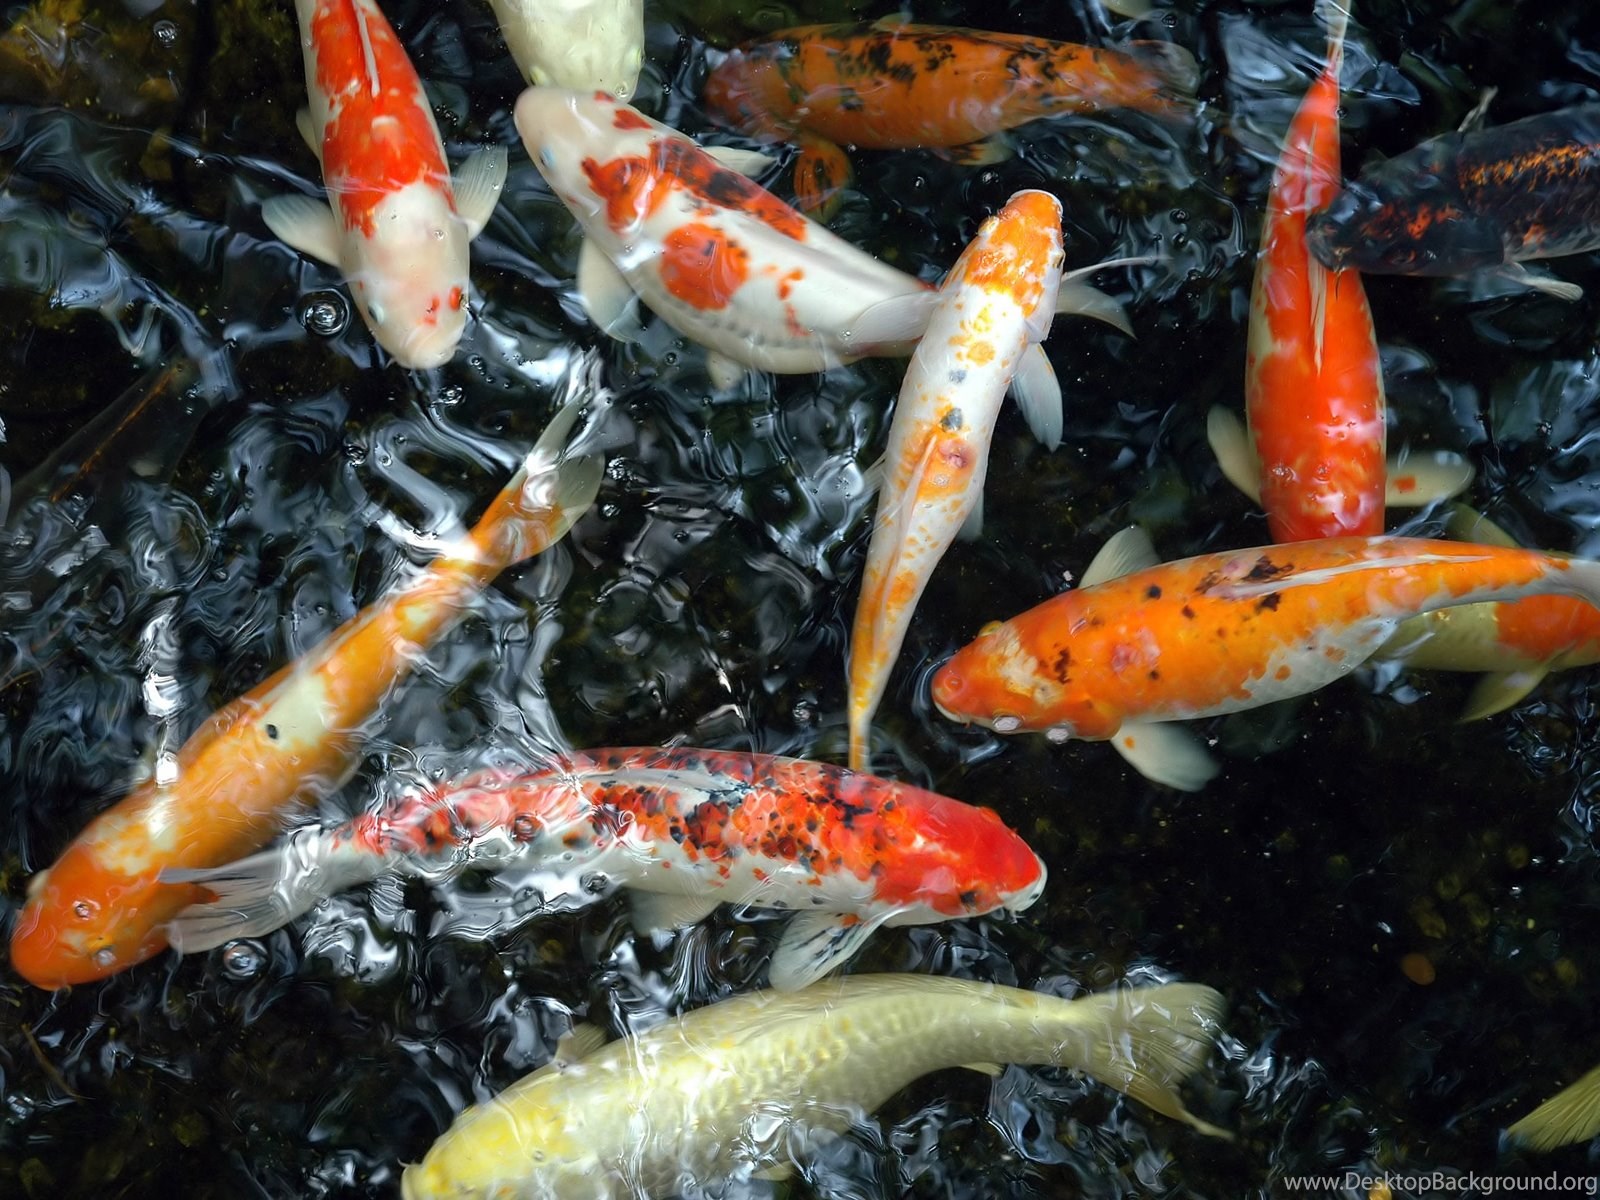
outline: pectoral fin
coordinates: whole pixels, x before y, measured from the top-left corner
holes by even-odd
[[[1527,669],[1486,674],[1475,684],[1470,697],[1459,718],[1460,722],[1465,723],[1485,718],[1508,709],[1521,702],[1549,673],[1548,665],[1541,665]]]
[[[468,157],[456,171],[453,189],[456,210],[467,228],[469,238],[475,238],[484,228],[502,193],[508,169],[507,151],[504,146],[497,145],[480,149]]]
[[[558,1069],[564,1069],[582,1061],[604,1046],[608,1040],[603,1028],[582,1021],[575,1025],[559,1039],[551,1063]]]
[[[703,150],[720,165],[737,173],[747,176],[755,176],[772,166],[775,160],[771,157],[758,151],[727,146],[702,146]]]
[[[982,534],[984,506],[983,502],[982,481],[978,480],[974,482],[975,495],[972,506],[957,534],[957,538],[964,541],[973,541],[978,539]]]
[[[1501,527],[1469,505],[1458,503],[1450,506],[1445,535],[1453,539],[1520,550],[1522,545]]]
[[[1491,272],[1496,276],[1516,285],[1546,294],[1563,301],[1574,302],[1582,298],[1584,293],[1582,287],[1576,284],[1558,279],[1544,272],[1531,270],[1519,263],[1507,263]]]
[[[1218,774],[1221,767],[1193,735],[1173,723],[1143,723],[1125,722],[1110,742],[1121,756],[1142,775],[1153,782],[1182,791],[1197,791]]]
[[[317,158],[320,165],[322,158],[322,146],[321,139],[313,123],[312,117],[308,108],[303,107],[296,111],[295,121],[297,130],[308,147]]]
[[[985,139],[953,147],[935,149],[935,153],[957,164],[968,166],[983,166],[994,165],[1008,160],[1015,154],[1013,149],[1002,133]]]
[[[1030,429],[1038,441],[1048,449],[1053,450],[1060,446],[1064,427],[1063,401],[1060,386],[1051,364],[1040,346],[1035,344],[1026,348],[1020,358],[1010,389]]]
[[[870,920],[832,912],[803,911],[795,915],[786,928],[771,962],[769,977],[770,985],[779,992],[797,990],[817,981],[847,961],[859,951],[871,933],[887,918],[887,914]]]
[[[1061,315],[1074,315],[1101,321],[1110,325],[1129,336],[1133,336],[1133,329],[1122,304],[1110,296],[1069,276],[1063,278],[1058,290],[1055,312]],[[1099,265],[1089,270],[1101,269]]]
[[[722,391],[728,391],[738,386],[748,372],[746,366],[727,356],[715,351],[707,351],[707,370],[714,387]]]
[[[1243,424],[1229,411],[1220,407],[1214,407],[1209,410],[1207,418],[1207,438],[1225,478],[1259,505],[1261,484],[1258,460]]]
[[[1460,455],[1448,452],[1439,452],[1426,455],[1401,455],[1386,466],[1386,505],[1401,507],[1420,507],[1447,499],[1459,493],[1471,484],[1474,472],[1471,464]]]
[[[635,891],[630,892],[630,905],[635,929],[641,933],[665,932],[693,926],[709,916],[722,901],[719,896],[691,895]]]
[[[1534,1150],[1545,1151],[1592,1138],[1600,1133],[1600,1068],[1595,1068],[1510,1127],[1507,1132],[1511,1139]]]
[[[270,198],[262,204],[262,218],[274,235],[295,250],[333,266],[340,266],[340,239],[337,219],[328,203],[300,195],[285,195]]]
[[[1139,526],[1135,525],[1120,531],[1109,538],[1087,567],[1079,583],[1078,587],[1089,587],[1158,565],[1159,561],[1148,534]]]
[[[931,315],[939,302],[939,292],[930,290],[909,295],[893,297],[869,306],[848,323],[843,339],[852,352],[861,353],[868,347],[913,342],[920,338],[926,330]]]
[[[585,238],[581,245],[576,276],[576,284],[579,298],[591,320],[609,336],[618,337],[617,330],[632,317],[636,300],[636,293],[616,265],[591,239]]]
[[[973,1063],[961,1064],[964,1069],[971,1070],[990,1077],[999,1077],[1004,1071],[1004,1066],[994,1063],[979,1062]]]

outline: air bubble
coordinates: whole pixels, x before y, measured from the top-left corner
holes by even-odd
[[[155,23],[152,28],[153,33],[158,42],[165,48],[170,48],[175,45],[178,38],[178,27],[172,20],[160,20]]]
[[[98,968],[106,969],[116,965],[116,955],[113,949],[103,948],[94,953],[92,957],[94,965]]]
[[[326,290],[310,293],[302,299],[298,319],[307,331],[318,337],[333,337],[343,332],[349,323],[350,309],[342,293]]]
[[[223,948],[221,956],[222,968],[229,977],[239,980],[249,979],[258,974],[265,964],[266,957],[262,949],[256,942],[245,940],[230,942]]]

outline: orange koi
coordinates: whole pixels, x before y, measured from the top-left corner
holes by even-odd
[[[1061,205],[1052,194],[1024,190],[987,221],[942,284],[941,299],[909,364],[896,407],[885,457],[886,472],[857,607],[849,653],[849,758],[852,769],[867,770],[870,725],[919,599],[940,557],[979,507],[991,440],[1001,403],[1026,349],[1047,335],[1062,275]]]
[[[1199,73],[1189,52],[1164,42],[1135,43],[1118,51],[1009,34],[883,21],[872,25],[820,25],[787,29],[733,50],[707,78],[702,98],[712,115],[749,136],[800,144],[793,178],[798,204],[807,211],[823,208],[852,175],[843,143],[871,149],[935,148],[969,164],[994,163],[1010,156],[1002,132],[1043,117],[1129,107],[1167,118],[1189,114]]]
[[[303,657],[215,713],[190,737],[172,761],[158,763],[154,778],[95,819],[49,869],[34,877],[9,947],[13,968],[35,986],[50,988],[102,979],[150,958],[168,945],[166,923],[181,910],[205,898],[201,888],[160,882],[162,869],[218,866],[250,853],[274,836],[291,805],[314,802],[337,787],[349,767],[364,723],[429,644],[462,618],[476,595],[505,568],[537,554],[561,537],[597,494],[601,472],[598,458],[564,458],[561,452],[579,407],[570,403],[552,422],[521,468],[472,529],[412,581],[361,612]]]
[[[1600,564],[1527,550],[1402,537],[1342,537],[1205,555],[1157,566],[1147,537],[1135,527],[1111,540],[1085,574],[1084,584],[984,632],[939,669],[933,681],[933,701],[951,719],[979,723],[1001,732],[1044,731],[1054,740],[1107,740],[1148,778],[1185,790],[1199,789],[1217,770],[1209,755],[1167,722],[1207,718],[1305,694],[1343,677],[1371,657],[1407,618],[1459,605],[1561,593],[1600,602]]]
[[[1327,61],[1294,115],[1273,177],[1251,295],[1245,388],[1248,435],[1225,409],[1212,410],[1207,433],[1226,475],[1265,508],[1271,537],[1277,542],[1383,533],[1385,503],[1424,505],[1461,489],[1470,479],[1470,468],[1456,456],[1411,461],[1396,468],[1403,478],[1387,489],[1385,402],[1381,366],[1372,317],[1359,274],[1352,270],[1330,271],[1309,252],[1306,234],[1308,216],[1330,203],[1340,188],[1339,76],[1348,21],[1347,7],[1330,2]]]

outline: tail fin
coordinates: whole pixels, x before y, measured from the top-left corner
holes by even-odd
[[[1062,1049],[1061,1064],[1076,1068],[1173,1119],[1186,1123],[1205,1134],[1232,1139],[1232,1134],[1193,1115],[1184,1106],[1175,1088],[1201,1067],[1218,1035],[1224,999],[1216,990],[1197,984],[1178,983],[1146,988],[1125,989],[1084,997],[1071,1003],[1069,1019],[1076,1033]]]
[[[291,922],[334,893],[378,877],[390,866],[385,857],[347,841],[336,842],[320,828],[308,836],[291,836],[279,846],[221,867],[163,870],[160,882],[196,884],[213,894],[216,899],[184,908],[167,926],[170,945],[184,954],[212,949],[236,938],[261,937]]]
[[[1600,1067],[1592,1070],[1510,1127],[1507,1132],[1510,1138],[1534,1150],[1543,1151],[1592,1138],[1600,1131]]]
[[[494,499],[469,536],[475,552],[470,556],[491,565],[496,571],[535,556],[560,539],[592,504],[597,494],[604,471],[600,455],[567,456],[567,441],[583,405],[571,400],[559,410],[528,455],[519,471]]]
[[[1174,43],[1162,41],[1143,40],[1126,43],[1118,48],[1124,52],[1138,58],[1179,101],[1191,101],[1196,94],[1201,78],[1198,64],[1192,52]]]

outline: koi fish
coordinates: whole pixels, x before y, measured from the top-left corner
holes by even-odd
[[[1182,983],[1114,991],[1071,1000],[1002,985],[931,976],[861,975],[826,981],[796,993],[757,992],[733,997],[608,1044],[594,1026],[579,1026],[556,1047],[555,1059],[491,1100],[467,1109],[402,1178],[403,1200],[487,1200],[515,1195],[567,1200],[672,1195],[683,1183],[784,1177],[815,1141],[838,1133],[927,1072],[960,1066],[998,1075],[1001,1062],[1072,1067],[1207,1135],[1230,1136],[1187,1112],[1174,1089],[1201,1066],[1216,1038],[1223,997],[1210,988]]]
[[[432,642],[464,616],[473,599],[501,571],[548,548],[588,508],[598,490],[601,472],[598,458],[563,458],[561,451],[580,406],[572,403],[558,413],[517,473],[474,527],[413,580],[357,614],[315,648],[209,718],[151,780],[92,821],[50,868],[34,877],[10,943],[13,969],[36,986],[50,988],[102,979],[150,958],[168,945],[164,926],[177,912],[205,898],[202,890],[160,881],[162,869],[218,866],[252,852],[274,836],[292,805],[313,802],[337,788],[353,758],[361,726]]]
[[[858,602],[849,652],[849,760],[853,770],[868,768],[870,725],[917,604],[939,559],[969,519],[981,522],[981,497],[991,439],[1002,400],[1024,351],[1047,335],[1062,274],[1061,206],[1052,194],[1023,190],[986,222],[943,282],[937,307],[908,367],[893,417],[885,459],[885,475]]]
[[[889,19],[870,25],[817,25],[782,30],[732,50],[706,79],[702,100],[714,117],[753,138],[799,143],[793,183],[801,209],[823,210],[853,174],[841,144],[871,149],[935,148],[959,162],[978,165],[1000,162],[1012,155],[1003,132],[1039,118],[1117,108],[1133,108],[1164,117],[1187,116],[1193,109],[1199,70],[1189,52],[1167,42],[1135,42],[1121,49],[1102,49],[1017,35],[905,23]]]
[[[1196,790],[1217,772],[1216,763],[1171,722],[1212,717],[1311,692],[1346,675],[1372,656],[1408,617],[1463,604],[1560,593],[1600,602],[1600,564],[1520,549],[1403,537],[1335,538],[1212,554],[1157,566],[1148,537],[1135,527],[1113,537],[1085,574],[1084,583],[1007,622],[991,625],[939,669],[932,684],[933,701],[946,716],[1004,732],[1044,731],[1054,740],[1107,740],[1147,778],[1183,790]]]
[[[1446,276],[1488,271],[1563,299],[1576,300],[1583,294],[1579,286],[1525,270],[1522,261],[1589,252],[1600,245],[1600,105],[1590,103],[1486,129],[1470,128],[1481,113],[1481,105],[1462,130],[1442,135],[1368,169],[1308,224],[1308,242],[1315,256],[1333,269],[1352,268],[1365,273]]]
[[[749,164],[750,152],[707,149],[606,95],[537,88],[526,90],[516,105],[516,125],[537,168],[586,233],[577,269],[577,289],[591,320],[609,332],[618,327],[637,295],[679,333],[707,347],[710,378],[720,387],[730,387],[750,368],[786,373],[810,373],[871,355],[908,355],[938,303],[938,293],[926,284],[875,259],[799,213],[724,163]],[[1061,392],[1042,350],[1032,349],[1013,385],[1031,429],[1050,447],[1060,442]],[[1065,308],[1128,329],[1120,304],[1082,286],[1066,293]]]
[[[310,107],[298,115],[299,130],[321,163],[329,204],[303,196],[274,197],[263,204],[262,217],[273,234],[294,249],[341,269],[350,282],[356,306],[376,339],[405,368],[438,367],[452,358],[464,328],[468,278],[468,242],[486,225],[503,185],[508,161],[503,147],[486,148],[470,156],[453,186],[438,130],[420,81],[393,29],[372,0],[297,0]]]
[[[642,64],[644,47],[643,0],[489,0],[512,56],[523,75],[532,84],[605,91],[624,101],[633,96]]]
[[[1349,17],[1348,7],[1336,1],[1323,4],[1330,28],[1326,63],[1298,107],[1274,173],[1251,294],[1245,389],[1248,433],[1226,409],[1211,410],[1207,435],[1226,476],[1265,508],[1270,536],[1277,542],[1384,532],[1384,504],[1424,505],[1458,492],[1471,481],[1471,467],[1457,455],[1442,454],[1394,463],[1395,485],[1387,485],[1385,402],[1381,365],[1371,313],[1359,275],[1353,270],[1330,271],[1311,255],[1306,240],[1307,217],[1332,201],[1340,186],[1339,77]]]
[[[1570,596],[1546,595],[1505,602],[1465,605],[1436,611],[1404,622],[1374,658],[1400,661],[1411,669],[1486,672],[1485,677],[1476,685],[1460,720],[1469,721],[1491,716],[1520,702],[1551,672],[1600,663],[1600,608]],[[1499,527],[1464,506],[1456,506],[1448,532],[1465,540],[1514,548],[1519,545]]]
[[[1561,1091],[1507,1129],[1509,1140],[1536,1151],[1547,1151],[1566,1145],[1589,1140],[1600,1134],[1600,1068],[1595,1068]]]
[[[236,937],[259,936],[293,919],[335,891],[394,872],[437,874],[462,868],[548,867],[558,873],[557,891],[592,894],[611,885],[628,886],[640,928],[662,930],[692,925],[726,902],[796,910],[771,963],[771,983],[782,991],[803,987],[852,957],[877,927],[933,923],[1030,905],[1041,895],[1047,874],[1041,861],[995,814],[921,789],[824,764],[774,756],[688,749],[627,748],[586,751],[535,772],[492,772],[307,837],[227,867],[163,873],[163,880],[201,885],[216,898],[179,913],[168,936],[184,952],[213,947]]]

